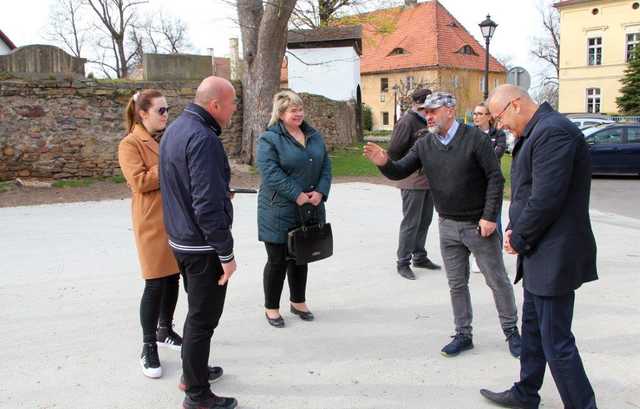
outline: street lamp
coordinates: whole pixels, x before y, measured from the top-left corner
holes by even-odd
[[[489,51],[490,41],[494,33],[497,26],[499,26],[495,22],[491,20],[489,13],[485,20],[479,24],[482,34],[485,39],[486,51],[485,59],[484,82],[484,97],[485,101],[488,97],[489,89]]]
[[[399,88],[399,87],[396,83],[392,88],[394,92],[394,105],[393,110],[394,108],[393,125],[394,125],[394,127],[397,122],[397,95]]]

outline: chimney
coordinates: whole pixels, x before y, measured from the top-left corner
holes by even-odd
[[[404,2],[405,6],[409,7],[412,6],[417,5],[417,0],[404,0]]]
[[[230,80],[240,80],[240,66],[239,51],[239,47],[238,38],[229,38],[230,58]]]

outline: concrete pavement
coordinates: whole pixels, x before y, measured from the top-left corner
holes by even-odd
[[[477,392],[482,387],[501,389],[509,387],[518,374],[519,363],[508,354],[490,292],[481,275],[472,274],[471,283],[474,306],[474,349],[455,358],[443,358],[439,352],[454,330],[445,273],[416,269],[418,281],[402,280],[393,270],[400,212],[400,195],[394,187],[354,183],[334,185],[328,206],[328,219],[334,227],[335,253],[333,258],[309,265],[308,302],[317,320],[307,324],[286,311],[288,291],[283,292],[282,310],[287,328],[275,330],[266,323],[263,312],[262,273],[266,253],[257,239],[255,196],[237,195],[234,201],[236,217],[234,232],[239,269],[229,287],[225,311],[212,346],[214,362],[225,368],[225,375],[214,387],[214,393],[238,397],[242,409],[425,409],[464,409],[493,408]],[[142,345],[137,311],[142,288],[130,225],[129,200],[0,209],[0,316],[4,345],[0,350],[0,408],[179,408],[183,397],[176,387],[177,353],[161,349],[164,376],[157,380],[144,378],[137,359]],[[598,259],[601,280],[584,286],[577,292],[574,325],[578,345],[597,396],[600,409],[640,409],[640,301],[637,294],[640,282],[640,220],[593,210],[592,219],[599,248]],[[545,409],[563,408],[549,373],[541,393]],[[441,265],[436,222],[427,237],[430,256]],[[175,315],[180,334],[187,299],[182,291]],[[516,260],[506,256],[507,268],[513,273]],[[522,297],[520,284],[515,291],[519,308]]]

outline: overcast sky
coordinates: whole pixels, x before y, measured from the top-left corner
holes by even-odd
[[[511,64],[522,66],[534,75],[541,71],[541,64],[529,55],[533,36],[541,34],[541,22],[537,7],[544,1],[548,4],[551,0],[486,0],[477,2],[468,0],[438,0],[484,45],[478,25],[489,12],[493,20],[499,25],[492,40],[490,51],[492,55],[499,57],[510,57]],[[239,36],[239,32],[233,21],[236,11],[222,0],[149,0],[148,10],[163,10],[165,14],[178,16],[187,24],[189,37],[195,53],[207,54],[207,48],[213,48],[216,56],[225,56],[228,52],[228,37]],[[3,0],[0,16],[0,29],[18,46],[36,43],[47,43],[45,34],[47,29],[50,6],[54,0]]]

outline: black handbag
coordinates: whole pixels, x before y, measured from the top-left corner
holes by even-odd
[[[318,208],[310,204],[305,204],[298,207],[298,213],[301,224],[302,225],[288,232],[288,248],[289,256],[294,259],[297,265],[301,265],[324,259],[333,255],[333,239],[331,223],[320,223],[318,215]]]

